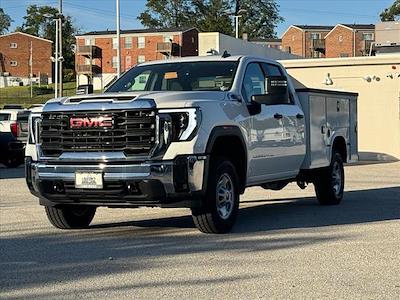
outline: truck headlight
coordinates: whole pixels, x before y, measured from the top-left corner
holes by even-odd
[[[163,141],[166,145],[170,142],[187,141],[192,139],[196,134],[200,124],[201,120],[201,114],[199,109],[195,108],[186,108],[184,109],[175,109],[159,110],[159,116],[160,138],[164,139]]]
[[[40,138],[41,124],[42,118],[41,120],[41,115],[37,114],[32,114],[29,121],[29,143],[31,144],[35,144],[40,143]]]

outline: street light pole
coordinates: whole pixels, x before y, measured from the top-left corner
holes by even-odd
[[[234,16],[235,20],[235,36],[237,40],[239,37],[239,18],[241,17],[240,15],[236,15]]]
[[[55,46],[55,55],[54,59],[55,65],[55,79],[54,86],[55,94],[55,98],[58,98],[58,79],[59,73],[58,75],[59,57],[59,36],[58,31],[59,33],[59,23],[57,19],[55,21],[56,27]]]
[[[30,92],[31,100],[33,97],[33,83],[32,79],[33,75],[33,50],[32,41],[30,41],[30,57],[29,61],[30,69]],[[39,77],[39,83],[40,81],[40,75]]]
[[[120,0],[116,0],[116,14],[117,40],[117,76],[119,79],[121,72],[121,62],[120,43]]]
[[[59,20],[58,18],[59,24],[59,45],[60,43],[59,50],[59,60],[60,58],[59,65],[59,96],[62,97],[63,95],[63,51],[62,47],[63,43],[62,36],[63,21],[62,16],[62,0],[59,0]]]
[[[245,9],[240,9],[235,12],[232,12],[229,10],[224,11],[224,13],[225,15],[233,17],[235,22],[235,36],[237,40],[239,37],[239,19],[243,16],[241,15],[247,12],[247,10]]]

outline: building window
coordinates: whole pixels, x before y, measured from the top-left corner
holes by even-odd
[[[85,45],[88,46],[95,45],[95,39],[91,38],[85,38]]]
[[[343,36],[341,35],[339,35],[338,40],[339,42],[343,42]]]
[[[340,53],[340,57],[343,57],[341,58],[345,57],[349,57],[349,54],[347,53]]]
[[[10,65],[14,67],[18,65],[17,61],[10,61]]]
[[[320,37],[320,33],[311,33],[311,35],[310,35],[312,40],[315,40],[320,39],[321,35]]]
[[[125,69],[129,69],[132,65],[131,56],[126,56],[125,59]]]
[[[137,48],[145,48],[145,37],[138,37],[138,43]]]
[[[10,48],[16,49],[18,47],[17,43],[10,43]]]
[[[171,35],[165,35],[164,38],[164,42],[167,42],[165,43],[173,41],[173,36]]]
[[[113,68],[117,68],[118,66],[118,57],[117,56],[113,56],[112,59],[112,66]]]
[[[115,36],[115,38],[112,38],[113,49],[117,49],[118,45],[118,40]]]
[[[293,34],[292,38],[292,41],[295,41],[295,36]]]
[[[139,55],[137,59],[137,63],[139,63],[137,64],[145,62],[145,56],[143,55]]]
[[[127,49],[131,49],[132,47],[132,37],[125,37],[125,48]]]
[[[363,40],[367,40],[370,41],[374,40],[373,33],[363,33]]]

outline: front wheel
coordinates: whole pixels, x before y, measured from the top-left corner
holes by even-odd
[[[62,229],[78,229],[87,228],[93,219],[95,215],[96,207],[86,206],[68,206],[57,208],[59,207],[52,207],[46,206],[45,209],[48,218],[52,225],[57,228]]]
[[[330,166],[323,170],[317,177],[314,182],[315,189],[318,200],[320,204],[325,205],[336,205],[340,203],[343,197],[344,187],[344,170],[342,156],[338,153],[334,153]]]
[[[24,158],[22,157],[10,157],[3,162],[6,167],[9,168],[16,168],[20,166],[24,162]]]
[[[196,226],[201,232],[208,233],[225,233],[231,230],[235,222],[239,204],[238,179],[237,173],[234,165],[228,160],[223,158],[219,158],[212,163],[209,174],[209,178],[207,182],[207,189],[202,209],[193,209],[192,214],[193,220]]]

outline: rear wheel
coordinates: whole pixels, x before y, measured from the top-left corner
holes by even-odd
[[[344,187],[344,170],[342,156],[338,153],[334,153],[330,166],[323,170],[317,177],[314,182],[315,189],[318,200],[320,204],[325,205],[336,205],[340,203],[343,197]]]
[[[86,206],[73,206],[61,207],[59,208],[46,206],[45,209],[48,218],[52,225],[57,228],[62,229],[78,229],[87,228],[93,219],[96,211],[96,207]]]
[[[204,233],[225,233],[231,230],[235,222],[239,204],[238,179],[236,170],[233,164],[228,159],[220,158],[213,163],[212,162],[207,183],[207,189],[204,201],[204,206],[200,209],[193,209],[192,214],[193,220],[197,228]]]

